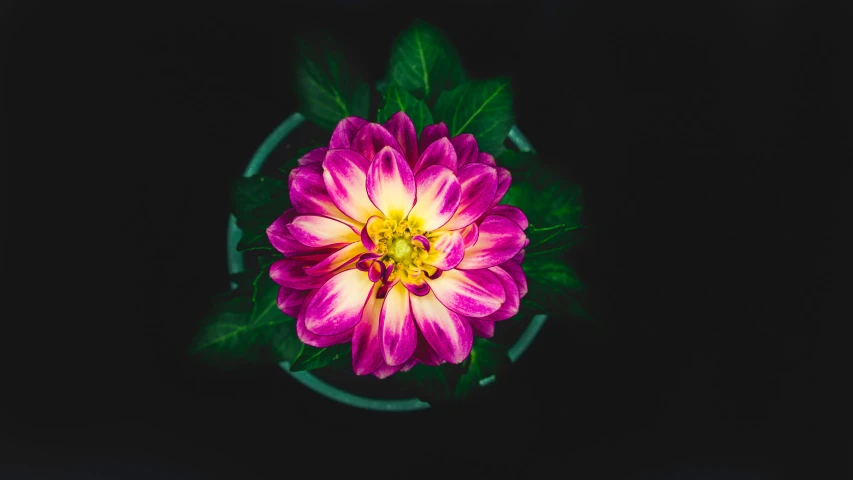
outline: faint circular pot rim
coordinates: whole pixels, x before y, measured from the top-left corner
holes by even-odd
[[[327,383],[308,371],[291,372],[289,362],[284,361],[279,364],[282,369],[299,382],[325,397],[350,406],[369,410],[391,412],[403,412],[420,410],[430,408],[429,404],[416,398],[400,399],[375,399],[353,394]],[[305,121],[305,117],[296,111],[282,122],[261,144],[249,162],[242,176],[249,177],[258,173],[268,157],[289,134]],[[229,274],[241,273],[244,269],[243,254],[236,248],[243,232],[237,227],[236,218],[232,213],[229,218],[227,230],[227,258]],[[542,313],[534,316],[515,344],[508,349],[508,356],[513,363],[525,352],[543,326],[547,316]],[[531,144],[514,124],[508,135],[509,140],[522,152],[534,151]],[[495,380],[494,374],[479,381],[480,386],[486,386]],[[231,283],[232,290],[237,284]]]

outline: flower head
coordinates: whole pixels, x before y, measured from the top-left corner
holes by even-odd
[[[520,265],[528,242],[524,232],[528,224],[525,215],[516,207],[498,204],[512,182],[508,170],[496,166],[493,156],[480,152],[473,136],[465,134],[450,138],[443,122],[425,127],[419,139],[409,117],[400,111],[382,125],[356,117],[343,118],[334,131],[328,146],[307,153],[289,175],[291,207],[267,229],[270,242],[286,257],[271,265],[270,277],[280,285],[278,308],[297,319],[297,335],[305,343],[319,348],[352,341],[353,369],[358,375],[373,374],[381,378],[411,367],[418,362],[434,365],[444,362],[461,363],[470,353],[474,335],[492,337],[495,322],[514,316],[528,287]]]

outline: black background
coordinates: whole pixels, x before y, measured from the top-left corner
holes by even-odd
[[[36,471],[62,478],[92,473],[114,478],[255,478],[342,474],[404,477],[424,474],[586,478],[846,478],[850,473],[851,414],[848,323],[851,157],[850,4],[785,1],[697,2],[370,2],[317,0],[297,3],[204,5],[4,3],[4,114],[8,144],[6,264],[15,284],[3,316],[10,329],[0,336],[13,354],[4,397],[3,463],[13,479]],[[518,124],[545,159],[567,172],[585,187],[585,222],[595,230],[574,253],[574,264],[591,291],[585,303],[598,324],[554,318],[492,396],[470,406],[403,414],[379,414],[337,405],[300,385],[275,366],[219,370],[191,364],[184,354],[212,295],[227,289],[224,251],[229,187],[265,136],[296,108],[289,58],[293,34],[326,27],[347,44],[372,80],[382,78],[391,40],[417,15],[447,31],[472,77],[512,76]]]

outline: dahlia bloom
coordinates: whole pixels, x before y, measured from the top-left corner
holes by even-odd
[[[383,378],[421,362],[431,365],[462,362],[470,353],[474,335],[492,337],[495,322],[512,317],[518,312],[520,299],[528,288],[520,265],[528,242],[524,232],[529,223],[519,208],[498,204],[512,182],[508,170],[496,166],[493,156],[480,152],[473,135],[463,134],[450,139],[444,123],[425,127],[419,139],[410,118],[400,111],[382,125],[356,117],[344,118],[337,126],[328,145],[305,154],[288,176],[292,206],[266,230],[271,244],[286,257],[272,264],[269,276],[280,285],[278,308],[296,319],[297,334],[304,343],[321,348],[352,341],[352,362],[355,373]]]

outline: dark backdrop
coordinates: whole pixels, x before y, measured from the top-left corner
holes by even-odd
[[[9,472],[97,473],[115,478],[256,478],[338,474],[405,477],[420,474],[601,478],[844,478],[850,468],[851,400],[845,322],[849,322],[849,251],[851,126],[850,5],[789,1],[703,2],[386,2],[314,0],[263,5],[86,5],[40,2],[4,2],[4,112],[8,145],[6,266],[19,266],[3,318],[11,328],[1,336],[14,355],[9,378],[23,381],[4,391],[4,457]],[[184,353],[212,296],[228,288],[224,253],[229,185],[267,134],[296,108],[290,69],[291,34],[325,27],[347,43],[374,81],[382,76],[391,40],[416,15],[445,29],[473,77],[512,76],[518,124],[547,161],[559,166],[586,188],[585,222],[594,230],[574,252],[574,264],[591,291],[585,303],[596,322],[554,318],[492,396],[472,406],[403,414],[378,414],[338,405],[304,388],[275,366],[221,370],[191,365]]]

